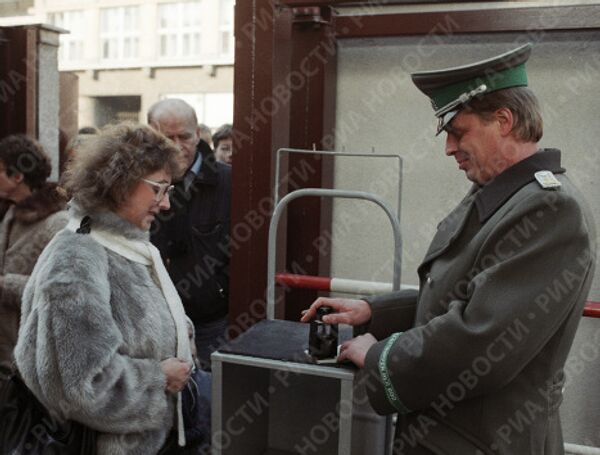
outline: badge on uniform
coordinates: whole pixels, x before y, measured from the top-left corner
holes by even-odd
[[[543,170],[545,171],[539,171],[534,174],[536,179],[542,188],[547,189],[559,188],[562,184],[560,182],[551,171]]]

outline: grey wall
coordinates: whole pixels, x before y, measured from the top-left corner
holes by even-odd
[[[42,25],[40,29],[40,36],[38,46],[38,92],[37,96],[38,104],[38,139],[50,157],[52,164],[52,173],[49,179],[56,181],[58,177],[59,163],[59,88],[58,55],[59,33],[53,29],[49,29]]]
[[[423,256],[437,224],[463,196],[470,185],[452,159],[444,156],[444,135],[434,138],[435,122],[429,102],[412,84],[408,75],[411,71],[440,68],[467,63],[503,52],[530,40],[536,43],[528,65],[530,86],[539,96],[544,113],[545,133],[540,146],[560,148],[563,152],[563,163],[572,179],[578,183],[592,209],[600,228],[600,191],[598,185],[600,173],[600,127],[600,105],[597,101],[600,91],[600,32],[577,33],[554,32],[539,35],[513,34],[492,34],[448,37],[421,37],[342,41],[340,45],[338,87],[336,144],[339,151],[368,152],[374,147],[377,153],[400,153],[404,159],[401,223],[404,238],[403,259],[403,283],[417,284],[416,268]],[[334,205],[332,276],[385,281],[391,280],[391,231],[383,215],[358,203],[341,202]],[[597,348],[594,355],[587,352],[581,369],[571,371],[573,378],[567,390],[565,433],[568,442],[591,443],[600,446],[600,435],[595,424],[600,407],[600,396],[589,394],[589,390],[600,375],[600,353]],[[389,163],[382,165],[371,159],[337,159],[335,186],[378,192],[393,206],[397,204],[395,181],[399,171]],[[578,356],[585,341],[600,334],[600,320],[587,320],[571,356]],[[600,301],[600,266],[597,271],[590,299]],[[595,417],[585,426],[583,403]]]
[[[444,46],[440,45],[438,37],[426,39],[414,38],[342,41],[340,45],[336,137],[337,149],[353,152],[370,152],[374,146],[377,153],[400,153],[404,160],[401,224],[404,236],[404,255],[403,282],[416,284],[416,267],[423,255],[436,225],[464,194],[470,185],[452,159],[444,156],[444,134],[434,138],[435,121],[428,101],[412,84],[408,75],[411,70],[435,68],[471,62],[509,49],[527,40],[527,36],[508,34],[490,34],[446,38]],[[596,126],[600,113],[600,105],[594,101],[600,93],[597,81],[600,74],[600,32],[587,32],[576,35],[565,33],[553,33],[532,37],[538,40],[528,65],[530,86],[539,96],[544,113],[545,133],[540,145],[544,147],[557,147],[563,150],[563,160],[571,177],[579,183],[600,224],[600,191],[596,183],[600,170],[600,129]],[[344,202],[335,205],[333,275],[353,278],[388,279],[392,276],[387,265],[391,247],[391,232],[378,212]],[[380,165],[373,159],[337,159],[336,187],[377,190],[395,207],[397,190],[394,182],[398,175],[392,160]],[[591,297],[600,300],[600,273],[599,269]],[[358,216],[361,221],[347,220]]]

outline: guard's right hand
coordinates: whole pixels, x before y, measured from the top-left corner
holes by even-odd
[[[366,301],[362,300],[320,297],[310,306],[308,310],[303,311],[301,321],[308,322],[316,316],[317,309],[322,306],[327,306],[333,309],[335,313],[323,316],[323,322],[330,324],[346,324],[354,326],[367,323],[371,318],[371,309],[369,305]]]
[[[167,380],[166,389],[169,393],[175,394],[183,389],[189,380],[192,370],[192,364],[183,360],[171,357],[161,362],[161,369],[165,375]]]

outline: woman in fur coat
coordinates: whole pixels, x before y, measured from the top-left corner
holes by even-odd
[[[98,432],[97,448],[100,455],[150,455],[158,453],[166,442],[172,429],[176,429],[176,443],[185,444],[181,407],[181,393],[191,373],[191,358],[185,314],[176,290],[169,278],[157,250],[149,243],[149,228],[161,211],[168,209],[172,177],[176,171],[177,148],[161,134],[145,126],[120,125],[107,129],[86,141],[68,172],[65,187],[73,195],[67,228],[58,233],[41,255],[24,292],[21,324],[15,354],[17,365],[26,384],[43,404],[63,417],[83,423]]]
[[[46,181],[51,172],[50,159],[38,142],[24,135],[11,135],[0,140],[0,197],[7,202],[7,209],[0,223],[0,383],[9,376],[13,367],[13,352],[17,339],[23,290],[39,256],[52,237],[67,224],[66,200],[57,190],[56,185]]]

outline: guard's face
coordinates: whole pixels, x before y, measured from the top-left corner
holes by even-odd
[[[459,169],[465,171],[467,178],[472,181],[481,185],[485,184],[502,172],[505,168],[500,160],[499,147],[500,136],[497,123],[493,120],[488,122],[481,119],[478,115],[462,111],[456,116],[445,129],[447,134],[445,153],[449,156],[453,156],[458,164]]]

